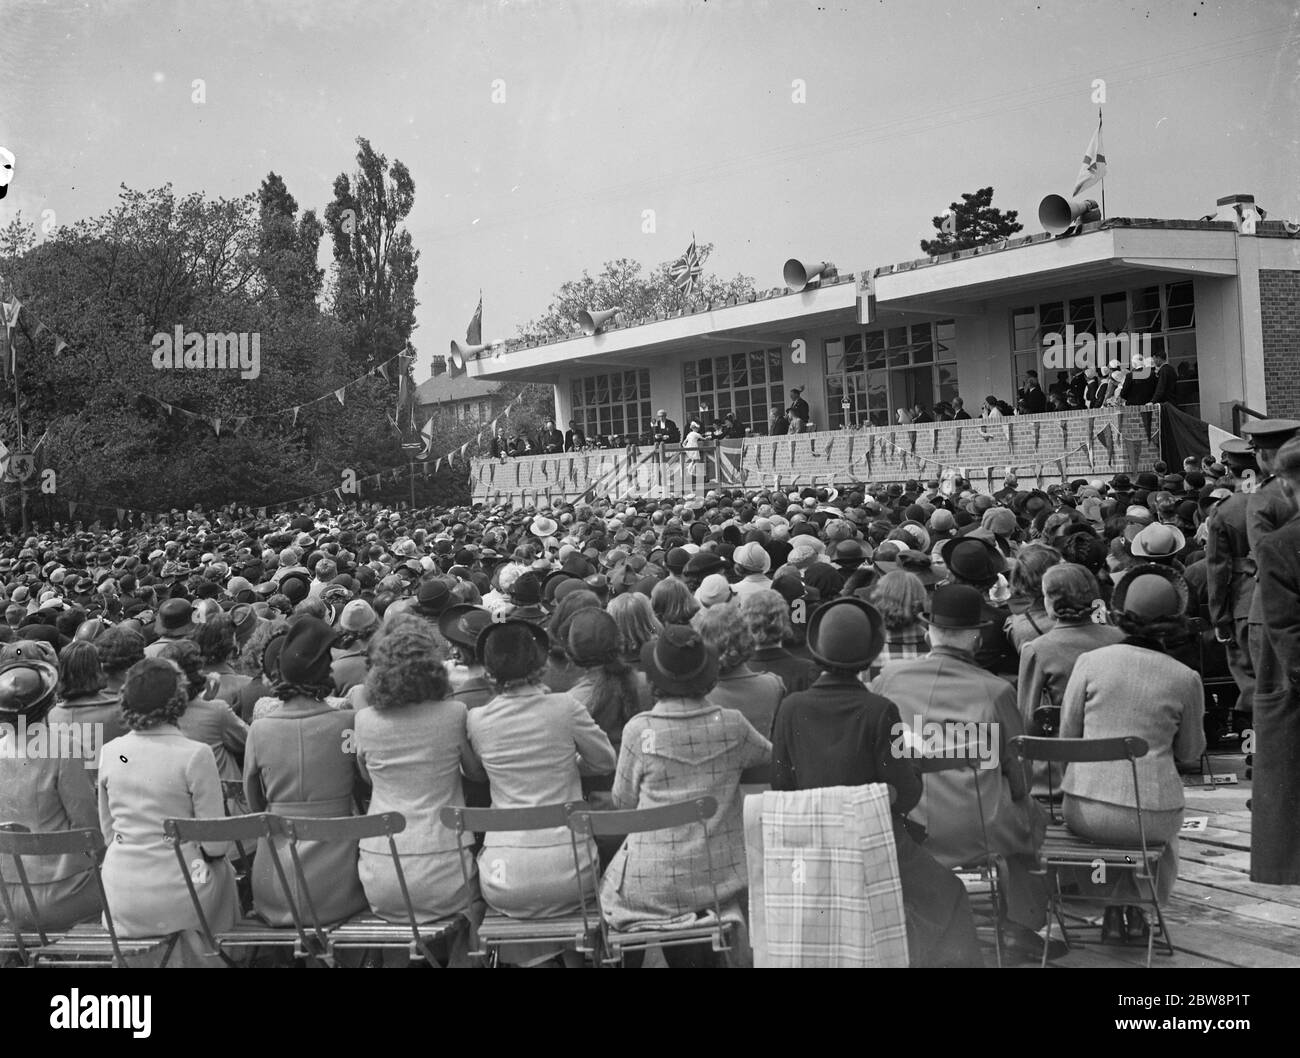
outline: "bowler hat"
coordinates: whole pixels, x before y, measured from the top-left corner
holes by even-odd
[[[439,578],[432,578],[420,583],[417,593],[415,608],[417,612],[424,616],[431,617],[436,617],[442,613],[450,603],[451,599],[450,590],[446,582]]]
[[[979,584],[992,580],[1006,569],[1006,560],[993,544],[981,538],[969,536],[952,538],[943,544],[940,551],[941,558],[950,573],[966,581]]]
[[[336,630],[320,619],[310,616],[298,618],[285,635],[279,656],[279,673],[286,682],[306,686],[317,686],[329,683],[332,658],[330,648],[337,639]]]
[[[179,598],[167,600],[160,604],[155,622],[155,631],[162,636],[178,637],[186,635],[194,629],[191,604],[188,599]]]
[[[927,618],[932,627],[954,629],[972,629],[984,627],[992,623],[983,618],[983,599],[979,592],[966,585],[945,584],[936,589],[930,600],[930,608]]]
[[[858,598],[850,596],[835,598],[816,608],[809,619],[807,635],[808,651],[816,661],[830,668],[858,671],[869,667],[883,649],[884,641],[883,621],[879,612],[873,606]]]
[[[690,698],[702,698],[715,686],[718,672],[718,660],[716,652],[707,645],[696,630],[686,625],[666,625],[654,640],[646,643],[641,649],[641,663],[650,683],[665,694]]]

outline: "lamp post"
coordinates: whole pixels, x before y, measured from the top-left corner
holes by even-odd
[[[847,429],[852,425],[849,420],[849,416],[852,404],[847,393],[842,398],[840,404],[843,420],[843,424]]]

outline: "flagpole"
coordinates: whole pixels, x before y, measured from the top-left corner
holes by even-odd
[[[1105,177],[1103,173],[1101,181],[1101,213],[1103,222],[1106,218],[1105,189]],[[1099,105],[1099,128],[1098,133],[1099,145],[1101,140],[1102,116],[1102,109]]]

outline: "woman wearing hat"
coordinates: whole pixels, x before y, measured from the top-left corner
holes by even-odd
[[[244,784],[249,810],[294,816],[327,817],[355,815],[357,773],[354,752],[354,713],[349,709],[335,709],[324,700],[333,692],[331,647],[337,633],[316,617],[297,618],[279,642],[278,675],[271,688],[281,704],[271,713],[255,718],[249,729],[245,753]],[[353,842],[300,842],[299,854],[312,899],[322,924],[338,922],[365,909],[366,901],[357,872],[357,844]],[[263,837],[252,870],[253,902],[259,914],[271,925],[286,926],[293,922]],[[306,907],[296,876],[289,877],[294,900]],[[287,842],[276,838],[282,862],[288,862]]]
[[[390,921],[406,921],[404,893],[408,894],[419,921],[431,921],[468,911],[479,898],[472,861],[469,865],[470,888],[466,890],[460,859],[456,833],[441,825],[438,813],[444,806],[465,804],[461,767],[474,767],[466,730],[466,706],[453,697],[434,631],[423,619],[404,614],[374,646],[372,664],[366,678],[367,707],[356,714],[357,765],[362,776],[374,784],[368,814],[398,811],[406,818],[406,829],[395,837],[405,879],[405,891],[396,874],[385,837],[362,840],[358,872],[372,911]]]
[[[809,622],[807,644],[824,671],[808,690],[785,696],[775,716],[772,744],[773,790],[792,790],[885,783],[890,787],[894,818],[894,835],[913,966],[983,966],[968,900],[962,882],[925,852],[907,830],[906,815],[919,801],[923,787],[920,772],[909,758],[892,751],[895,731],[902,725],[897,705],[863,687],[858,674],[870,667],[884,644],[883,619],[875,608],[854,596],[834,599],[815,610]]]
[[[473,751],[490,784],[492,806],[499,808],[533,807],[582,800],[581,776],[608,774],[617,760],[609,740],[586,709],[570,695],[551,693],[541,680],[550,646],[545,631],[528,621],[508,620],[490,624],[479,635],[478,650],[497,692],[492,701],[468,714],[467,729]],[[481,891],[491,908],[515,918],[541,918],[572,913],[578,909],[578,886],[568,828],[523,833],[497,832],[488,834],[479,858]],[[583,878],[584,892],[593,892],[594,876]],[[594,866],[586,862],[584,874]]]
[[[35,833],[98,827],[95,797],[87,767],[94,761],[77,759],[63,753],[26,757],[26,744],[33,729],[56,720],[51,714],[60,674],[51,662],[32,659],[17,659],[0,663],[0,822],[20,824]],[[36,904],[36,917],[46,930],[62,930],[99,914],[102,908],[99,891],[85,857],[78,855],[30,858],[24,864]],[[15,922],[21,930],[30,931],[38,927],[21,886],[6,863],[8,880],[4,890],[5,903],[0,904],[0,937]]]
[[[347,603],[341,611],[338,622],[339,635],[332,652],[331,675],[333,680],[335,694],[340,697],[346,697],[349,691],[365,682],[368,665],[367,652],[372,639],[379,626],[379,618],[370,603],[362,599],[356,599]]]
[[[450,606],[439,618],[439,628],[444,639],[450,644],[449,657],[445,667],[456,698],[471,710],[486,704],[496,693],[486,676],[476,644],[479,635],[492,621],[492,614],[483,607],[463,603]]]
[[[718,657],[695,629],[672,624],[642,650],[642,666],[658,697],[652,710],[633,717],[625,726],[612,797],[617,809],[642,809],[677,803],[688,798],[713,796],[719,809],[707,823],[708,847],[698,826],[629,836],[610,864],[602,882],[600,905],[611,928],[624,930],[688,920],[713,905],[713,880],[722,907],[736,903],[747,888],[740,789],[742,771],[769,762],[772,745],[737,711],[719,707],[708,698],[717,683]],[[692,947],[664,949],[671,966],[702,965],[712,961],[712,953]]]
[[[1111,608],[1113,622],[1126,636],[1123,642],[1089,651],[1078,658],[1064,693],[1061,715],[1061,738],[1142,737],[1150,749],[1137,763],[1143,825],[1148,842],[1166,843],[1156,870],[1156,893],[1163,903],[1177,878],[1179,833],[1185,801],[1176,762],[1195,762],[1205,749],[1203,687],[1197,673],[1168,655],[1166,644],[1185,636],[1186,587],[1178,574],[1160,565],[1148,564],[1134,568],[1116,589]],[[1073,763],[1063,781],[1065,824],[1078,835],[1096,842],[1135,845],[1140,837],[1129,762]],[[1106,911],[1102,935],[1145,936],[1149,927],[1139,907],[1110,906]],[[1094,883],[1090,870],[1080,870],[1076,879],[1081,891],[1115,899],[1139,895],[1130,872],[1118,872],[1104,883]]]
[[[203,964],[199,922],[172,847],[163,834],[163,820],[222,818],[225,808],[217,766],[209,746],[186,737],[177,726],[189,700],[181,672],[172,661],[148,657],[131,668],[123,688],[121,711],[130,732],[104,745],[98,779],[99,821],[107,849],[102,869],[104,887],[116,931],[123,937],[147,937],[185,931],[177,952],[183,964]],[[226,858],[227,842],[207,842],[183,847],[184,861],[212,931],[231,929],[238,915],[234,873]]]

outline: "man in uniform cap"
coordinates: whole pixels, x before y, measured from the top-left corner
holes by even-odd
[[[1250,878],[1258,884],[1300,885],[1300,828],[1295,823],[1300,814],[1300,519],[1293,519],[1260,540],[1255,553],[1259,575],[1253,602],[1262,615],[1261,639],[1256,651],[1256,682],[1253,719],[1255,738],[1253,773],[1251,856]],[[1300,505],[1300,440],[1291,440],[1270,455],[1268,468],[1292,516]]]
[[[1248,714],[1252,709],[1255,677],[1251,654],[1250,615],[1255,588],[1256,569],[1247,534],[1247,507],[1251,496],[1244,492],[1235,492],[1210,512],[1207,523],[1206,565],[1209,618],[1218,641],[1225,644],[1227,663],[1239,691],[1237,710]],[[1225,442],[1222,448],[1223,459],[1243,472],[1256,466],[1249,442],[1234,439]]]
[[[1250,440],[1262,478],[1246,504],[1247,536],[1250,552],[1258,561],[1259,547],[1264,537],[1288,521],[1296,511],[1283,488],[1282,482],[1274,475],[1274,461],[1280,448],[1300,430],[1300,420],[1286,419],[1264,419],[1244,424],[1240,429]],[[1263,632],[1263,615],[1262,600],[1257,592],[1252,600],[1249,616],[1252,663],[1257,676],[1259,672],[1259,653]]]

